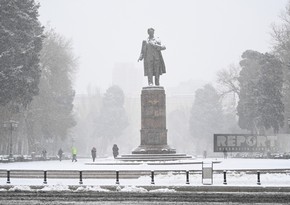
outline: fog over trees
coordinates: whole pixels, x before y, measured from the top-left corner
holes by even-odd
[[[194,143],[196,152],[201,153],[205,150],[211,150],[213,146],[212,133],[223,133],[224,118],[223,114],[222,105],[218,94],[215,88],[211,85],[207,84],[203,88],[199,89],[195,92],[195,99],[191,109],[190,126],[190,130]]]
[[[32,149],[43,149],[47,147],[51,149],[50,151],[55,153],[60,148],[57,146],[63,146],[63,141],[65,140],[70,128],[74,127],[76,123],[72,112],[73,110],[73,102],[75,94],[72,84],[72,77],[75,71],[77,64],[77,60],[71,52],[71,42],[65,39],[54,31],[51,29],[45,32],[45,37],[40,55],[41,70],[42,70],[39,86],[40,91],[38,96],[36,96],[30,105],[27,113],[26,120],[28,127],[27,129],[29,142],[28,144],[30,147],[29,151],[36,151]]]
[[[93,146],[97,148],[97,156],[112,156],[112,144],[118,144],[121,154],[129,153],[139,145],[141,124],[140,94],[129,94],[119,85],[112,84],[103,92],[98,88],[88,86],[87,94],[76,95],[74,85],[79,65],[79,57],[75,54],[72,40],[66,38],[55,29],[40,24],[38,10],[40,5],[33,0],[2,0],[0,6],[0,152],[1,156],[9,154],[9,139],[13,136],[13,154],[20,155],[35,153],[40,154],[43,149],[47,150],[49,155],[56,155],[58,149],[62,148],[65,152],[70,152],[71,146],[75,145],[81,155],[88,156]],[[177,152],[200,155],[205,150],[213,157],[213,133],[247,133],[267,135],[272,134],[289,134],[288,121],[290,113],[290,1],[281,15],[282,22],[271,26],[272,48],[267,52],[254,51],[249,48],[240,54],[240,60],[226,68],[220,69],[216,76],[217,82],[197,83],[185,82],[181,85],[182,89],[165,87],[167,108],[168,141],[170,146],[177,149]],[[18,121],[18,126],[10,137],[10,130],[2,126],[11,120]],[[125,81],[129,81],[133,79],[121,78]],[[179,92],[181,89],[187,93]]]
[[[126,112],[124,108],[124,94],[122,90],[117,86],[110,86],[107,90],[103,97],[102,101],[102,105],[99,113],[95,117],[94,135],[93,133],[92,139],[96,139],[96,144],[98,144],[99,149],[99,153],[102,154],[106,153],[108,147],[111,147],[115,140],[121,136],[123,131],[128,125],[128,121]]]

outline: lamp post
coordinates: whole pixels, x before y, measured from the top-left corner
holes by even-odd
[[[13,134],[13,130],[15,130],[18,126],[18,122],[13,120],[10,120],[3,123],[4,128],[5,128],[9,129],[10,133],[9,146],[9,161],[13,161],[12,145],[13,141],[12,142]]]

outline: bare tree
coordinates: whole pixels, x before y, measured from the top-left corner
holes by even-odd
[[[222,96],[230,94],[233,94],[238,96],[240,91],[239,83],[238,81],[239,73],[241,69],[239,66],[232,64],[231,64],[228,69],[224,69],[219,71],[217,74],[217,82],[220,86],[218,91],[219,91]]]

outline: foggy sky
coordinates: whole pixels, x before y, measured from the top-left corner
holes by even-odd
[[[167,69],[167,73],[161,77],[161,85],[165,87],[178,85],[180,83],[191,79],[198,80],[214,81],[217,71],[223,68],[227,68],[230,64],[239,62],[242,52],[249,49],[266,52],[271,50],[271,23],[280,21],[279,15],[285,8],[287,0],[37,0],[41,3],[40,14],[40,21],[45,25],[49,24],[59,33],[72,40],[75,54],[80,57],[79,64],[79,69],[76,75],[75,90],[79,93],[86,93],[87,84],[100,87],[103,92],[112,84],[112,70],[115,63],[132,62],[136,64],[136,69],[143,70],[143,62],[136,63],[140,53],[142,40],[147,38],[147,28],[151,27],[155,28],[155,36],[160,38],[167,50],[163,51],[163,55]],[[143,75],[143,71],[139,74]]]

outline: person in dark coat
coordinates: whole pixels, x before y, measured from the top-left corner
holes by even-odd
[[[60,149],[58,151],[59,160],[62,161],[63,151],[60,147]]]
[[[203,153],[203,158],[206,159],[207,157],[207,153],[206,149]]]
[[[227,150],[225,149],[223,150],[224,158],[225,159],[227,159]]]
[[[47,152],[45,148],[42,152],[43,159],[46,160],[47,156],[46,158]]]
[[[96,149],[94,146],[91,151],[91,155],[93,160],[93,162],[95,162],[96,154]]]
[[[114,143],[112,150],[113,150],[113,155],[115,159],[119,154],[119,149],[117,145],[115,144]]]

